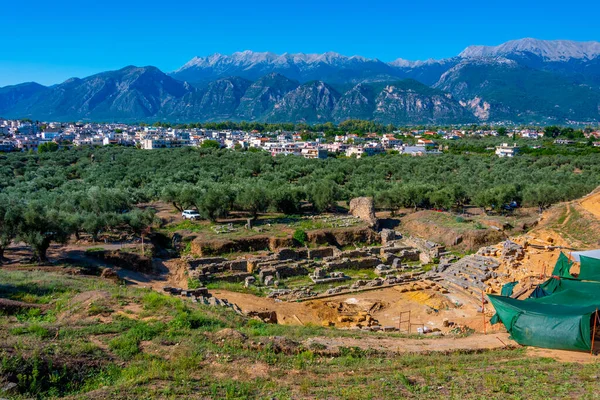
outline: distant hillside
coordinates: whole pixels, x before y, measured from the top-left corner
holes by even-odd
[[[482,120],[523,122],[542,121],[549,123],[559,123],[567,120],[582,121],[600,121],[600,92],[585,84],[574,82],[568,78],[555,73],[529,68],[511,60],[499,58],[491,60],[461,62],[443,75],[435,87],[452,94],[456,98],[463,101],[463,104]]]
[[[411,61],[399,59],[388,63],[358,56],[349,57],[331,52],[320,54],[278,54],[247,51],[226,55],[217,54],[194,58],[173,73],[166,74],[153,67],[128,67],[79,79],[75,78],[51,87],[30,83],[0,88],[0,115],[7,117],[27,117],[36,119],[67,120],[136,121],[140,120],[197,121],[246,120],[250,121],[335,122],[357,118],[397,124],[424,124],[490,122],[541,123],[600,122],[600,42],[546,41],[527,38],[508,42],[498,46],[470,46],[455,57],[442,60]]]
[[[0,115],[17,118],[26,117],[45,120],[144,121],[162,120],[175,121],[211,121],[234,120],[281,122],[301,122],[312,123],[332,121],[337,122],[357,117],[387,123],[399,124],[414,123],[459,123],[476,121],[472,114],[442,92],[411,80],[374,84],[363,83],[352,87],[345,93],[341,93],[325,82],[317,81],[301,84],[274,72],[253,82],[239,77],[221,78],[198,87],[173,79],[153,67],[127,67],[121,70],[102,73],[83,79],[73,79],[49,88],[40,87],[30,93],[21,88],[5,88],[0,94],[15,101],[0,109]]]

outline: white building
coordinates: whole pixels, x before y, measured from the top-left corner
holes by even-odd
[[[51,141],[61,136],[61,132],[62,133],[60,129],[48,129],[41,133],[41,135],[42,139]]]
[[[141,148],[145,150],[149,150],[163,148],[177,148],[190,145],[190,140],[183,139],[170,137],[152,137],[141,140]]]
[[[507,157],[511,158],[518,154],[519,150],[519,147],[517,147],[516,143],[512,146],[508,145],[508,143],[504,143],[499,146],[496,146],[495,154],[500,157]]]
[[[394,135],[388,134],[382,136],[381,140],[381,144],[386,148],[393,148],[402,145],[402,140],[398,139],[395,138]]]
[[[328,153],[326,149],[322,149],[314,147],[306,147],[308,148],[304,148],[301,150],[301,154],[304,158],[313,159],[325,159],[328,157]]]

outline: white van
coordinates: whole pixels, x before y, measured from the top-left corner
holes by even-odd
[[[183,219],[192,220],[199,220],[200,218],[200,214],[195,210],[184,210],[182,213],[182,217]]]

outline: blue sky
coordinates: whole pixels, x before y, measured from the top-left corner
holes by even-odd
[[[165,71],[172,71],[196,55],[203,56],[217,52],[227,54],[241,50],[318,53],[334,51],[347,55],[357,55],[389,61],[400,57],[407,59],[445,58],[455,55],[471,44],[496,45],[512,39],[531,37],[543,39],[600,40],[600,24],[595,16],[600,15],[600,1],[584,0],[574,2],[556,1],[505,0],[501,2],[467,1],[344,1],[314,0],[294,1],[183,1],[97,0],[15,1],[5,0],[1,8],[0,43],[0,86],[30,81],[46,84],[59,83],[73,76],[82,77],[98,72],[130,65],[154,65]]]

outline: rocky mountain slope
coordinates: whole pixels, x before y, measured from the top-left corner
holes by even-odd
[[[235,115],[237,118],[250,121],[260,119],[266,112],[270,112],[283,98],[287,94],[299,86],[298,82],[287,78],[282,75],[275,73],[271,73],[253,83],[246,91],[240,101],[239,105],[236,110]]]
[[[25,117],[47,120],[137,121],[167,120],[184,122],[197,121],[248,120],[275,122],[302,122],[311,123],[333,121],[338,122],[351,118],[373,119],[385,123],[457,123],[474,121],[473,116],[456,101],[446,94],[414,81],[402,81],[386,84],[359,84],[344,92],[340,92],[325,82],[313,81],[302,85],[279,74],[272,73],[253,82],[239,77],[222,78],[211,82],[202,87],[195,87],[187,83],[175,80],[153,67],[127,67],[118,71],[106,72],[83,79],[73,79],[56,86],[34,90],[34,94],[29,95],[22,87],[18,90],[6,89],[1,94],[16,101],[0,109],[0,115],[17,118]]]
[[[567,121],[600,121],[600,92],[585,84],[572,82],[569,78],[551,72],[529,68],[509,59],[497,58],[493,59],[461,62],[445,73],[435,85],[435,87],[451,94],[474,113],[481,121],[511,121],[518,122],[541,121],[547,123],[561,123]]]
[[[399,59],[389,63],[357,56],[348,57],[332,52],[321,54],[277,54],[246,51],[229,55],[216,54],[206,57],[196,57],[176,71],[166,74],[153,67],[128,67],[79,79],[75,78],[51,87],[30,83],[0,88],[0,116],[55,120],[131,121],[160,119],[171,121],[209,121],[232,120],[304,122],[342,121],[353,117],[397,124],[494,122],[541,123],[589,122],[600,121],[600,42],[547,41],[532,39],[520,39],[497,46],[470,46],[454,58],[440,60],[410,61]]]

